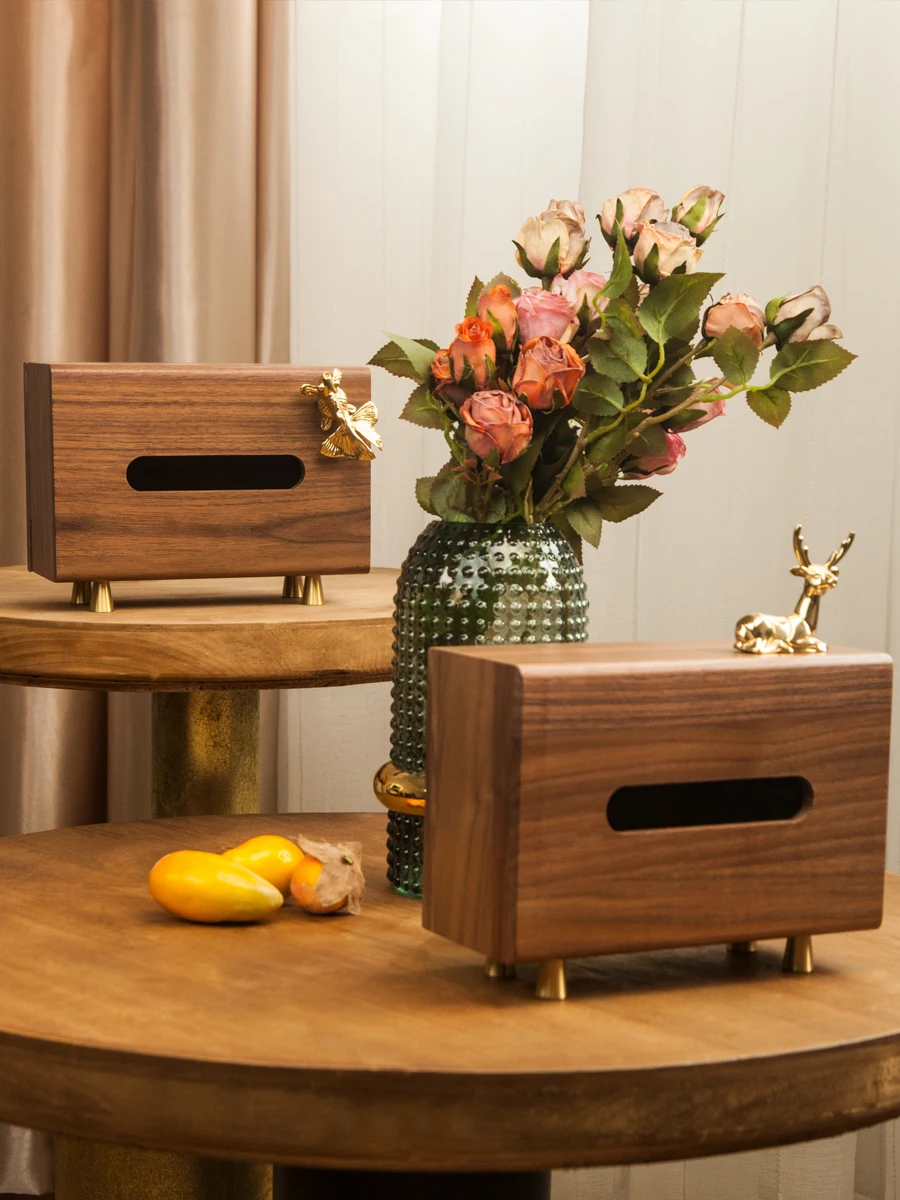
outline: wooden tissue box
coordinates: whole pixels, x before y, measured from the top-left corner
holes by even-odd
[[[319,452],[324,438],[316,398],[300,395],[301,383],[318,384],[323,368],[146,364],[25,364],[29,568],[53,581],[116,580],[352,573],[368,571],[370,550],[370,463],[348,459],[327,459]],[[351,402],[359,406],[370,398],[370,371],[366,368],[345,368],[342,383]]]
[[[571,957],[720,942],[751,950],[754,939],[789,936],[794,970],[812,969],[809,934],[878,927],[882,919],[892,668],[888,655],[835,648],[825,654],[752,656],[733,651],[724,641],[640,644],[563,644],[431,649],[429,661],[424,921],[427,928],[487,956],[491,973],[509,973],[516,962],[542,961],[544,995],[565,994],[560,960]]]

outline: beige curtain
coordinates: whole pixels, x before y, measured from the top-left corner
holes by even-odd
[[[6,0],[0,50],[0,563],[19,563],[25,560],[24,462],[22,368],[24,360],[287,361],[288,353],[287,3],[274,0]],[[149,812],[148,697],[0,687],[0,835],[104,819],[143,816]],[[39,1194],[53,1187],[47,1138],[0,1126],[0,1193]],[[265,807],[274,807],[275,695],[264,704],[262,793]]]

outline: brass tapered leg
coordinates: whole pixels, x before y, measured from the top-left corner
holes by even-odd
[[[109,581],[103,580],[94,580],[91,585],[90,611],[96,613],[110,613],[114,611],[114,604]]]
[[[745,955],[755,953],[758,948],[758,942],[752,941],[741,941],[730,943],[727,948],[729,953],[740,955]]]
[[[484,966],[484,972],[487,978],[492,979],[506,979],[515,978],[516,974],[516,968],[514,963],[509,963],[491,958],[486,958]]]
[[[315,574],[305,576],[302,597],[303,604],[318,606],[324,604],[324,595],[321,575]]]
[[[790,973],[811,973],[814,969],[812,939],[810,935],[798,935],[787,939],[786,947],[783,962],[783,971]]]
[[[71,600],[72,604],[78,606],[88,606],[91,602],[91,583],[88,581],[77,581],[72,583]]]
[[[536,996],[541,999],[556,1000],[565,1000],[567,995],[565,969],[565,959],[546,959],[539,962],[536,989]]]
[[[293,601],[301,602],[302,598],[303,580],[301,575],[285,575],[283,583],[282,598]]]

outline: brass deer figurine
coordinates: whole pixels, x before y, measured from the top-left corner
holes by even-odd
[[[736,624],[735,649],[748,653],[760,654],[806,652],[825,652],[828,646],[815,636],[818,621],[820,597],[838,584],[839,574],[836,565],[852,545],[855,535],[852,531],[822,565],[811,563],[808,549],[802,536],[802,528],[799,524],[794,530],[793,545],[799,564],[790,571],[804,580],[803,592],[793,613],[784,617],[765,614],[751,614],[744,617]]]

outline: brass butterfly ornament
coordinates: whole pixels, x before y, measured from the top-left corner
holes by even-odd
[[[378,418],[376,405],[370,401],[358,407],[351,403],[341,385],[342,372],[337,367],[330,372],[324,372],[318,384],[303,384],[300,391],[305,395],[317,395],[321,429],[329,434],[320,449],[322,455],[329,458],[350,458],[366,461],[374,460],[376,452],[382,450],[382,439],[375,429]]]

